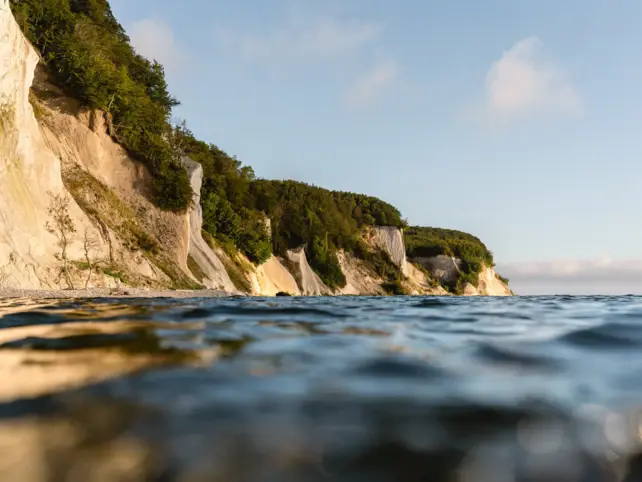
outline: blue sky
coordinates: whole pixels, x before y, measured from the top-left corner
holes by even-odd
[[[616,270],[630,260],[641,259],[642,227],[639,215],[642,199],[642,3],[638,0],[542,0],[535,2],[508,0],[465,1],[387,0],[245,0],[237,3],[226,0],[111,0],[112,7],[140,52],[165,63],[171,90],[184,103],[176,112],[200,138],[214,143],[253,167],[261,178],[291,178],[327,187],[376,195],[398,207],[411,223],[459,229],[477,234],[494,252],[499,266],[528,292],[536,292],[528,273],[551,270],[551,260],[575,274],[596,268]],[[638,280],[622,280],[623,291],[642,291],[642,267]],[[562,276],[557,291],[573,292],[578,284]],[[616,288],[601,285],[598,278],[590,291],[608,291]]]

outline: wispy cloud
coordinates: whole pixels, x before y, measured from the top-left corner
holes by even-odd
[[[359,20],[343,20],[329,16],[310,15],[306,16],[294,16],[290,15],[282,25],[272,30],[262,34],[250,32],[243,33],[231,30],[224,30],[219,32],[220,40],[229,48],[236,50],[248,58],[269,61],[314,61],[351,55],[358,51],[377,37],[381,31],[381,27],[370,22]]]
[[[536,37],[532,36],[518,42],[490,67],[486,77],[485,90],[485,98],[481,105],[472,109],[472,116],[486,120],[512,120],[533,114],[548,112],[576,113],[581,112],[582,106],[581,97],[562,67],[543,54],[544,44]]]
[[[364,107],[375,103],[387,88],[393,84],[398,74],[398,66],[393,62],[385,62],[377,66],[360,77],[346,93],[345,99],[348,104],[354,107]]]
[[[562,260],[508,264],[497,267],[500,272],[511,279],[511,284],[519,294],[597,294],[642,293],[642,259],[627,260],[594,259],[592,260]]]
[[[150,59],[155,59],[168,70],[178,69],[182,64],[185,58],[175,39],[172,29],[168,24],[161,20],[148,18],[140,20],[132,24],[130,28],[130,38],[137,52]]]

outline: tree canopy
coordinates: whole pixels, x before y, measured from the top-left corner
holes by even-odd
[[[441,255],[453,256],[462,260],[462,270],[460,282],[469,282],[475,286],[477,285],[477,278],[484,266],[489,267],[494,267],[493,254],[483,243],[480,239],[470,234],[455,230],[427,227],[411,226],[405,232],[405,240],[407,255],[410,258],[431,257]]]
[[[155,200],[160,207],[182,211],[188,206],[192,196],[187,174],[179,163],[174,162],[166,137],[171,110],[179,102],[169,94],[163,67],[157,62],[151,62],[135,52],[122,26],[116,21],[107,0],[11,0],[14,13],[25,34],[36,48],[58,84],[72,96],[80,100],[88,107],[105,111],[110,119],[113,134],[130,153],[146,164],[154,178]]]

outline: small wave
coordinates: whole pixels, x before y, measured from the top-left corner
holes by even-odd
[[[558,368],[558,363],[551,358],[541,355],[530,354],[513,350],[493,344],[481,344],[475,351],[475,356],[485,362],[503,364],[525,368],[540,369],[553,369]]]
[[[623,349],[640,347],[642,344],[642,333],[641,328],[637,328],[632,326],[618,323],[610,323],[594,327],[575,331],[560,337],[560,341],[566,344],[573,346],[603,350]]]
[[[444,375],[443,370],[425,362],[422,362],[408,358],[396,357],[380,358],[363,363],[352,371],[353,373],[360,376],[367,376],[389,378],[435,379]]]

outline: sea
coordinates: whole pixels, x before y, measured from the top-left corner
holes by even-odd
[[[642,481],[642,297],[551,296],[496,298],[420,297],[371,297],[159,299],[0,300],[0,482],[139,482],[255,482],[324,481],[387,482]]]

